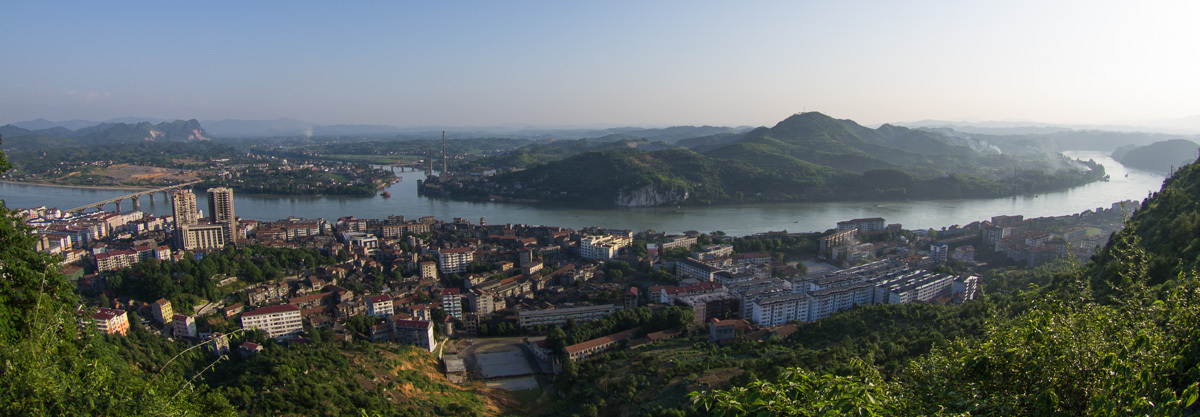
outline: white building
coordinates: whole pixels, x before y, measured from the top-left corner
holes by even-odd
[[[433,352],[436,345],[434,338],[433,323],[429,321],[407,320],[394,320],[392,323],[392,332],[397,343],[408,344],[422,348],[429,352]]]
[[[948,260],[949,254],[949,249],[947,243],[943,242],[938,242],[931,245],[930,250],[930,258],[934,261],[940,263],[944,263]]]
[[[538,325],[549,326],[561,326],[571,319],[578,323],[603,318],[615,312],[615,306],[610,304],[568,308],[539,310],[518,311],[519,326],[523,328],[532,328]]]
[[[438,249],[438,264],[440,272],[444,274],[460,273],[466,271],[468,266],[473,261],[474,249],[467,247],[460,248]]]
[[[463,319],[462,298],[463,295],[458,288],[444,289],[442,295],[442,311],[448,316],[459,319]]]
[[[614,235],[609,235],[605,236],[596,236],[582,239],[580,243],[580,257],[586,259],[611,259],[615,257],[621,248],[628,246],[632,243],[632,239],[626,236]]]
[[[301,312],[297,306],[289,304],[261,308],[243,314],[241,320],[243,329],[256,329],[266,331],[270,337],[283,337],[299,333],[302,329]]]
[[[177,338],[188,337],[193,338],[197,337],[197,329],[194,318],[191,316],[187,316],[179,314],[175,314],[173,317],[173,335]]]
[[[394,301],[390,295],[384,294],[385,295],[372,296],[368,297],[368,315],[374,316],[389,317],[394,314]]]
[[[809,316],[809,305],[812,297],[802,294],[782,294],[755,299],[750,302],[750,315],[748,319],[758,325],[771,326],[786,324],[793,321],[807,321]]]

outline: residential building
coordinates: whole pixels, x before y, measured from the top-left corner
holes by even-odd
[[[675,276],[681,279],[696,279],[702,282],[714,281],[714,274],[721,271],[723,269],[712,266],[692,258],[688,258],[676,263]]]
[[[459,319],[463,318],[462,298],[463,296],[458,288],[449,288],[442,291],[442,307],[443,311],[447,316]]]
[[[567,346],[566,350],[570,360],[577,361],[587,358],[587,357],[616,347],[619,343],[627,340],[633,337],[641,327],[586,341],[578,344]]]
[[[126,311],[106,308],[100,308],[98,312],[94,313],[92,317],[94,324],[99,332],[107,334],[121,334],[123,337],[128,332],[129,325]]]
[[[223,225],[226,229],[226,239],[231,241],[237,238],[237,221],[235,217],[234,209],[233,190],[223,187],[207,189],[209,213],[211,219],[214,224]]]
[[[518,321],[521,328],[532,328],[538,325],[549,326],[560,326],[566,323],[568,319],[572,319],[576,322],[584,322],[606,317],[615,311],[615,306],[609,304],[588,306],[554,309],[518,311]]]
[[[194,317],[180,314],[175,314],[173,317],[173,336],[176,338],[182,338],[184,337],[193,338],[197,337],[197,329]]]
[[[392,297],[387,294],[381,295],[367,297],[367,301],[368,315],[374,316],[389,317],[394,314],[394,305]]]
[[[625,310],[629,310],[636,309],[639,303],[639,291],[638,287],[629,287],[625,292],[623,296],[624,306],[623,306]]]
[[[944,263],[948,260],[949,256],[949,248],[947,242],[937,242],[932,244],[930,248],[930,259],[935,262],[940,263]]]
[[[852,229],[857,229],[861,232],[865,233],[884,230],[885,226],[884,219],[876,217],[877,218],[869,218],[855,219],[847,221],[838,222],[837,227],[838,231],[844,231]]]
[[[197,224],[193,225],[185,225],[175,231],[180,234],[181,244],[184,250],[206,250],[223,248],[225,244],[229,242],[228,235],[229,226],[216,224]]]
[[[175,224],[176,231],[182,226],[198,224],[199,220],[199,216],[195,194],[186,189],[178,189],[173,191],[172,196],[172,214]]]
[[[160,299],[150,304],[152,311],[152,317],[158,322],[165,325],[172,322],[174,314],[171,303],[165,299]]]
[[[284,337],[297,334],[302,330],[301,311],[298,307],[288,304],[260,308],[243,314],[241,320],[243,328],[263,330],[271,337],[275,338]]]
[[[228,337],[221,333],[217,332],[212,334],[211,338],[208,343],[212,354],[219,357],[229,353],[229,342]]]
[[[392,320],[392,332],[397,343],[408,344],[416,346],[426,350],[432,353],[437,345],[434,339],[434,327],[432,321],[408,320]]]
[[[438,265],[442,274],[454,274],[466,271],[468,266],[474,259],[474,250],[468,246],[459,248],[439,249],[438,254]]]
[[[701,261],[707,261],[731,256],[733,252],[733,246],[728,244],[715,244],[704,246],[698,251],[691,251],[691,257]]]
[[[748,319],[758,325],[771,326],[781,325],[794,321],[808,321],[809,315],[809,305],[812,297],[806,294],[801,293],[797,294],[782,294],[760,298],[750,301],[750,307],[751,315]]]
[[[697,236],[677,236],[675,237],[667,238],[665,241],[659,244],[659,249],[687,248],[697,243]]]
[[[97,268],[98,271],[102,272],[113,271],[132,266],[138,262],[138,254],[131,250],[113,250],[95,256]]]
[[[628,237],[619,235],[608,235],[604,236],[596,236],[583,239],[580,242],[580,257],[586,259],[611,259],[615,257],[621,248],[628,246],[632,243],[632,239]]]
[[[433,279],[437,279],[437,263],[430,261],[425,261],[419,263],[420,271],[420,277],[422,280]]]

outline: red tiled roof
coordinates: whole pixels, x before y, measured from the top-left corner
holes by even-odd
[[[565,347],[568,355],[569,355],[607,344],[628,339],[634,335],[640,328],[640,327],[616,333],[606,336],[590,340],[577,344]]]
[[[242,318],[266,314],[271,314],[284,312],[301,311],[297,306],[290,304],[280,305],[260,308],[243,314]]]
[[[432,323],[428,321],[408,320],[396,320],[392,322],[398,327],[413,328],[428,328]]]

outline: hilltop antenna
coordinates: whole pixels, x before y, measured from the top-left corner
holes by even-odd
[[[442,175],[446,175],[448,171],[447,172],[446,151],[446,145],[445,130],[442,133],[443,144],[442,153],[442,164],[443,166]]]

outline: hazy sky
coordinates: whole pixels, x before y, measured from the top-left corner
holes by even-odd
[[[518,1],[456,2],[190,2],[18,1],[5,4],[0,32],[0,124],[37,118],[98,120],[119,117],[272,119],[286,117],[314,122],[413,125],[771,125],[793,113],[814,110],[868,124],[929,119],[972,120],[1031,120],[1059,123],[1099,123],[1174,118],[1200,114],[1199,2],[893,1],[870,2]]]

